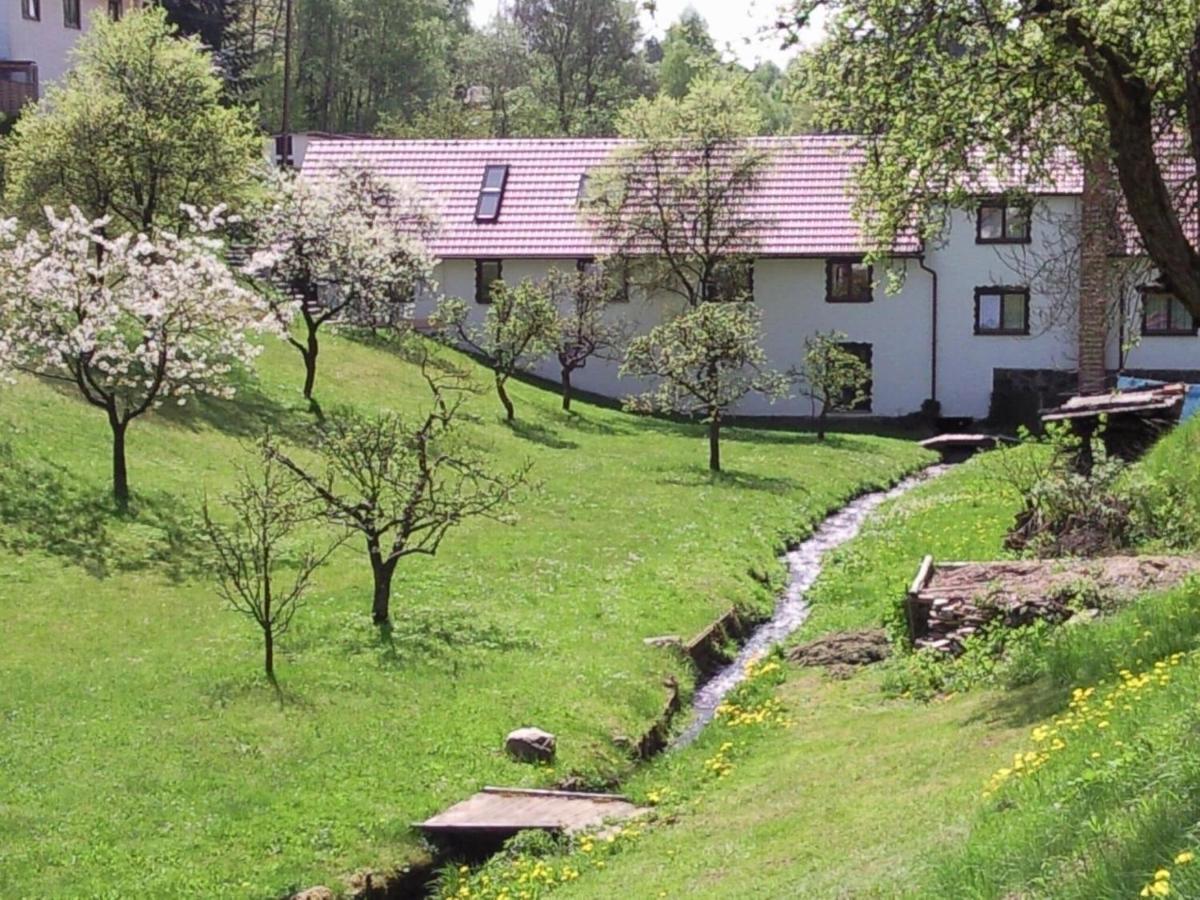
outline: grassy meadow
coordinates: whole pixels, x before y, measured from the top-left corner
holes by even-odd
[[[931,460],[910,442],[841,434],[820,445],[810,435],[731,429],[725,448],[728,473],[709,475],[701,429],[578,404],[570,416],[558,410],[558,397],[521,384],[513,389],[519,422],[506,426],[494,395],[473,398],[467,437],[510,470],[530,460],[538,487],[519,504],[516,523],[471,522],[451,534],[437,558],[407,560],[397,572],[393,601],[394,634],[386,644],[369,624],[370,574],[362,547],[348,542],[327,565],[276,658],[286,702],[280,707],[262,675],[256,627],[225,607],[210,577],[197,528],[198,504],[227,488],[251,441],[268,425],[292,445],[309,441],[311,416],[299,395],[300,359],[290,348],[273,342],[235,401],[189,403],[134,422],[128,435],[133,515],[119,519],[108,504],[109,435],[102,415],[68,391],[28,379],[0,390],[0,616],[0,895],[7,897],[276,897],[365,868],[392,869],[419,851],[411,824],[487,783],[546,785],[574,773],[594,782],[627,767],[612,737],[641,734],[664,701],[664,677],[691,678],[675,656],[642,644],[648,635],[694,633],[730,604],[766,610],[783,575],[776,553],[855,493],[887,484]],[[417,410],[427,399],[414,367],[389,348],[330,338],[323,349],[317,394],[324,408]],[[509,762],[499,749],[506,731],[528,723],[558,733],[561,753],[554,769],[534,769]]]
[[[892,662],[841,681],[777,661],[777,675],[707,731],[694,747],[658,760],[636,776],[630,789],[659,804],[656,820],[599,867],[576,862],[582,873],[554,895],[571,898],[611,897],[625,884],[645,886],[645,896],[736,898],[764,896],[1022,898],[1200,897],[1200,715],[1200,583],[1193,582],[1153,595],[1087,626],[1038,631],[1009,648],[1022,658],[985,679],[974,672],[966,692],[940,694],[930,701],[887,698]],[[880,624],[925,551],[944,559],[994,558],[1018,504],[994,469],[999,461],[985,454],[881,508],[858,537],[834,553],[813,591],[814,615],[806,634]],[[1193,466],[1179,465],[1200,434],[1200,422],[1179,428],[1128,474],[1138,485],[1151,480],[1160,508],[1139,513],[1174,517],[1181,535],[1194,534]],[[1180,536],[1170,547],[1195,550]]]

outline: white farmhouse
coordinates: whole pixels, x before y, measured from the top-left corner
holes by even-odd
[[[27,102],[36,101],[46,86],[59,80],[71,65],[70,55],[80,35],[86,31],[93,16],[102,15],[119,18],[125,10],[140,4],[141,0],[4,0],[0,12],[0,116],[14,117]]]
[[[1079,330],[1079,227],[1082,174],[1071,165],[1028,205],[989,194],[949,216],[939,241],[925,244],[912,237],[899,240],[887,265],[905,274],[896,294],[886,293],[883,273],[862,263],[865,247],[852,213],[853,169],[862,157],[849,137],[807,135],[756,139],[772,159],[754,200],[766,219],[757,243],[752,281],[753,300],[763,312],[766,350],[774,367],[785,370],[799,365],[806,337],[818,331],[844,331],[852,349],[869,361],[873,375],[871,397],[860,414],[897,418],[933,408],[944,418],[980,419],[1049,405],[1075,389],[1081,347],[1103,347],[1104,359],[1090,361],[1111,373],[1200,380],[1200,347],[1195,323],[1178,302],[1152,287],[1154,274],[1127,253],[1102,264],[1116,272],[1132,273],[1125,282],[1110,277],[1114,294],[1102,318],[1103,340],[1083,341]],[[436,244],[438,292],[472,301],[482,316],[490,282],[542,278],[551,267],[572,270],[605,255],[605,247],[580,217],[579,203],[586,174],[604,161],[619,142],[607,138],[449,141],[316,140],[306,148],[304,175],[317,178],[349,165],[364,165],[385,176],[412,179],[432,197],[443,222]],[[616,364],[592,361],[575,379],[580,389],[611,397],[625,396],[638,386],[619,378]],[[644,330],[671,313],[671,298],[630,296],[622,315]],[[773,404],[749,397],[737,413],[750,416],[805,417],[815,413],[809,400],[797,398]],[[436,297],[420,299],[416,316],[428,315]],[[537,373],[553,380],[558,374],[549,362]]]

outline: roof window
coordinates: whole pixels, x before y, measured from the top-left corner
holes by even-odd
[[[508,175],[508,165],[486,165],[476,207],[475,218],[476,222],[495,222],[499,214]]]

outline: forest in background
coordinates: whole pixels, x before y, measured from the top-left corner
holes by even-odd
[[[214,50],[232,100],[258,107],[261,126],[271,132],[307,130],[423,138],[598,136],[614,134],[618,111],[639,97],[684,96],[697,73],[715,66],[746,82],[760,105],[765,134],[804,130],[804,107],[795,100],[791,75],[769,61],[748,69],[729,59],[714,39],[704,19],[691,8],[667,28],[663,40],[644,35],[633,0],[513,0],[482,29],[471,24],[469,0],[161,0],[182,31],[197,35]],[[284,109],[285,81],[290,86],[286,115]]]

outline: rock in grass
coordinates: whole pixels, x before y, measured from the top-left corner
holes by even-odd
[[[526,762],[552,762],[556,752],[556,739],[555,735],[534,727],[526,727],[510,732],[505,741],[505,748],[508,754],[519,761]]]
[[[664,648],[682,648],[684,643],[682,638],[677,635],[664,635],[654,637],[644,638],[643,643],[648,646]]]
[[[316,886],[293,895],[292,900],[334,900],[334,894],[330,888],[323,886]]]

